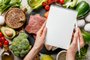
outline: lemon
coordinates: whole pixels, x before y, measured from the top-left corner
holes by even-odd
[[[53,57],[49,55],[42,55],[41,58],[41,60],[53,60]]]

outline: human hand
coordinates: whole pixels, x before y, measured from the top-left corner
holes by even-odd
[[[77,42],[79,37],[80,45],[81,49],[84,45],[84,42],[81,32],[79,28],[76,28],[76,31],[73,36],[71,45],[70,46],[68,50],[69,51],[73,52],[71,53],[76,53],[78,49],[78,45],[77,47],[78,43]]]
[[[37,33],[36,40],[35,41],[34,48],[39,49],[39,51],[42,49],[44,44],[47,31],[47,28],[45,27],[46,23],[46,21],[41,28]]]
[[[76,28],[76,31],[73,36],[71,45],[70,46],[68,50],[67,49],[66,60],[74,60],[75,59],[75,55],[78,49],[78,43],[77,42],[79,37],[80,44],[80,48],[82,48],[84,46],[84,42],[83,37],[79,28]],[[72,58],[71,59],[71,57],[72,57]]]
[[[45,40],[45,38],[47,30],[45,26],[46,25],[46,21],[41,28],[37,33],[36,39],[33,47],[30,51],[26,56],[24,59],[25,60],[34,60],[35,57],[43,47]]]

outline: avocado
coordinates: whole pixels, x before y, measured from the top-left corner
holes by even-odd
[[[16,33],[15,30],[12,29],[8,27],[1,27],[1,31],[6,38],[9,39],[13,39],[11,38],[15,37]]]

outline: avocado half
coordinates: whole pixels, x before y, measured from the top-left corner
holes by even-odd
[[[3,34],[7,39],[11,39],[15,37],[16,33],[15,30],[8,27],[1,27],[1,31]],[[6,33],[6,31],[8,31],[12,32],[12,36],[8,36]]]

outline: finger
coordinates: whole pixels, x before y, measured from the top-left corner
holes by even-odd
[[[46,21],[42,26],[39,31],[43,31],[44,27],[45,29],[46,23]]]
[[[75,33],[74,36],[72,43],[73,44],[77,44],[78,33],[77,28]]]
[[[43,40],[45,39],[47,32],[47,28],[45,27],[42,33],[42,36],[41,36]]]
[[[73,41],[74,34],[73,32],[72,35],[72,39]]]
[[[39,30],[38,32],[39,34],[42,33],[42,32],[44,29],[46,25],[46,21]]]
[[[83,39],[83,37],[80,29],[78,27],[79,36],[81,39],[82,41]]]
[[[81,48],[84,46],[84,41],[83,37],[79,28],[78,27],[79,33],[79,35],[80,39],[79,37]]]

